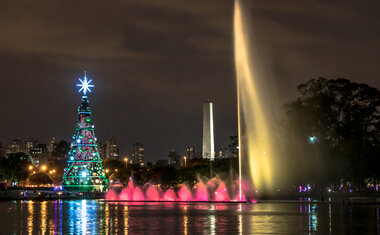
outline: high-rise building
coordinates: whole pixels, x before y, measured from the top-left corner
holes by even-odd
[[[26,141],[25,142],[25,152],[30,155],[33,154],[31,153],[33,148],[37,146],[38,142],[37,140],[29,139]]]
[[[7,154],[8,153],[13,153],[22,152],[23,150],[21,140],[19,136],[18,138],[17,138],[13,140],[12,141],[8,148]]]
[[[205,158],[212,160],[210,161],[214,160],[215,153],[214,152],[214,141],[213,110],[213,103],[209,100],[207,100],[203,105],[203,138],[202,153],[202,157]]]
[[[189,160],[192,159],[196,158],[196,155],[195,148],[192,144],[191,146],[188,146],[187,149],[187,156]]]
[[[171,165],[177,168],[180,167],[180,155],[173,149],[169,152],[168,159],[168,165]]]
[[[57,147],[57,143],[55,138],[53,137],[51,141],[49,143],[47,147],[47,149],[50,155],[55,151]]]
[[[38,144],[38,142],[36,141],[33,146],[28,149],[29,154],[31,157],[32,164],[37,167],[38,167],[41,165],[47,164],[49,155],[47,152],[47,148],[46,144]]]
[[[106,142],[105,153],[106,151],[106,158],[118,159],[119,155],[119,150],[115,139],[111,136]]]
[[[144,166],[144,145],[142,144],[138,141],[136,141],[133,145],[132,162],[134,164],[138,164],[140,166]]]

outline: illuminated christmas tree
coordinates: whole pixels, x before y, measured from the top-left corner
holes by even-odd
[[[90,88],[95,86],[90,84],[92,80],[87,80],[86,73],[83,79],[79,79],[81,83],[76,85],[82,88],[78,91],[83,93],[81,104],[78,109],[78,119],[76,128],[76,132],[73,137],[73,141],[71,145],[71,149],[69,152],[69,158],[67,163],[67,167],[64,171],[63,182],[62,186],[65,190],[88,191],[103,191],[107,185],[107,179],[102,164],[94,132],[94,126],[91,117],[91,112],[88,98],[86,95],[87,92],[91,92]]]

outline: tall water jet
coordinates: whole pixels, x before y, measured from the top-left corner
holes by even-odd
[[[252,68],[253,62],[250,54],[249,35],[248,26],[242,8],[241,0],[235,0],[234,11],[234,39],[235,61],[237,89],[238,115],[239,158],[239,199],[242,200],[242,193],[241,182],[243,177],[252,182],[255,188],[272,185],[272,169],[270,160],[272,152],[270,146],[269,130],[263,103],[261,99],[263,90],[259,89],[259,81]],[[242,168],[242,162],[247,162],[247,167]]]

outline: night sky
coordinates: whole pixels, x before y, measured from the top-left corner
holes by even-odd
[[[45,143],[52,138],[71,140],[77,116],[76,110],[81,97],[75,84],[86,68],[88,77],[94,80],[95,87],[89,96],[94,118],[96,135],[103,143],[111,134],[118,141],[121,156],[130,155],[134,140],[140,140],[145,146],[145,161],[155,161],[162,158],[166,159],[170,149],[174,148],[183,155],[187,145],[193,144],[201,151],[202,129],[202,102],[209,98],[215,103],[215,133],[216,147],[229,142],[228,136],[237,134],[235,77],[233,54],[233,0],[193,0],[189,1],[173,0],[89,1],[24,1],[4,0],[0,2],[0,103],[1,107],[0,124],[0,140],[3,146],[7,146],[13,138],[20,137],[24,140],[30,137]],[[375,87],[380,88],[380,1],[289,1],[245,0],[246,8],[250,15],[252,37],[259,54],[255,59],[260,61],[268,77],[260,78],[275,80],[275,95],[282,103],[296,97],[296,84],[321,76],[329,78],[343,77],[358,82],[364,82]]]

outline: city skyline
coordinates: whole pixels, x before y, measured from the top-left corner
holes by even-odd
[[[121,154],[133,152],[131,144],[137,139],[144,142],[146,159],[157,160],[166,156],[169,149],[174,148],[184,154],[187,145],[193,145],[200,150],[202,141],[202,102],[208,98],[215,102],[215,146],[227,145],[229,135],[237,135],[235,75],[233,61],[232,17],[233,1],[224,0],[181,2],[166,0],[158,2],[150,0],[143,3],[137,1],[117,2],[112,8],[105,3],[91,4],[87,2],[76,3],[74,8],[71,3],[37,3],[25,6],[11,1],[3,1],[0,18],[2,33],[8,36],[0,38],[0,79],[2,83],[0,90],[2,107],[0,141],[5,146],[15,137],[34,138],[46,143],[53,137],[70,140],[76,114],[73,108],[78,106],[81,98],[73,88],[85,70],[97,85],[89,96],[92,103],[96,133],[99,139],[105,141],[112,135],[119,141]],[[313,1],[297,4],[258,2],[253,6],[247,1],[247,10],[251,15],[254,40],[262,46],[253,55],[260,58],[263,70],[269,71],[265,78],[274,81],[275,92],[271,98],[281,97],[285,101],[295,97],[297,85],[320,76],[331,78],[343,77],[353,81],[367,83],[374,87],[380,87],[378,62],[380,54],[376,45],[380,34],[378,16],[379,3],[360,4]]]

